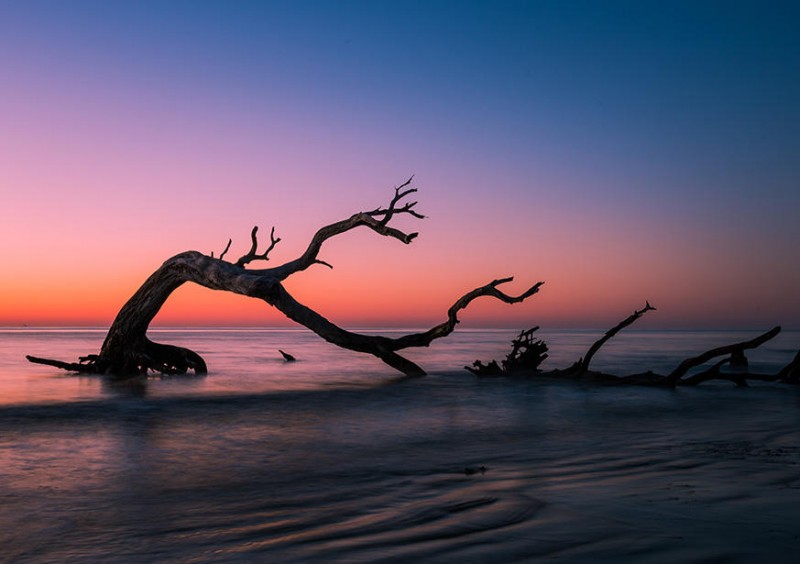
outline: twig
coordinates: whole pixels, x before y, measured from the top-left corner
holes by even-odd
[[[225,248],[219,257],[219,260],[222,260],[227,252],[228,252],[230,248],[232,243],[232,239],[229,238],[229,240]],[[213,258],[213,254],[212,252],[212,256]]]
[[[270,245],[263,253],[257,254],[258,241],[257,236],[258,226],[255,226],[251,232],[251,238],[252,242],[250,251],[238,259],[235,264],[240,267],[243,267],[254,260],[269,260],[268,255],[281,239],[274,236],[275,229],[273,226],[270,235]]]

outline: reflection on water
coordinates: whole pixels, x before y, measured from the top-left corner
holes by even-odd
[[[392,383],[398,374],[371,356],[344,350],[325,342],[309,331],[280,329],[158,329],[150,332],[151,339],[193,348],[207,360],[210,372],[207,378],[165,378],[149,381],[145,389],[135,383],[110,385],[97,378],[72,376],[45,366],[30,364],[23,359],[25,354],[72,361],[81,355],[98,351],[105,335],[104,329],[0,329],[0,405],[7,404],[92,400],[122,395],[179,396],[217,394],[261,393],[275,391],[371,386],[377,382]],[[592,368],[620,374],[628,374],[650,370],[667,374],[684,359],[714,347],[753,338],[762,331],[627,331],[608,342],[594,359]],[[428,348],[407,350],[407,356],[434,374],[464,374],[460,368],[477,360],[502,359],[508,351],[510,342],[517,332],[509,330],[460,330],[447,338],[436,341]],[[543,369],[567,367],[585,354],[590,345],[602,335],[602,331],[561,331],[540,332],[551,348]],[[790,361],[800,346],[800,332],[785,331],[775,339],[748,354],[753,371],[775,371]],[[298,363],[286,363],[277,350],[282,349],[297,357]]]
[[[291,332],[206,332],[157,335],[162,340],[192,346],[207,356],[212,371],[208,377],[147,381],[143,391],[109,386],[96,379],[65,378],[46,368],[13,363],[7,352],[73,357],[92,350],[103,333],[8,338],[2,334],[5,404],[0,411],[0,561],[360,562],[421,560],[427,562],[525,562],[537,557],[570,561],[753,561],[755,557],[790,562],[800,534],[795,512],[800,498],[800,390],[772,385],[741,389],[726,385],[676,390],[600,387],[532,381],[480,380],[451,368],[472,360],[502,356],[512,332],[466,332],[445,347],[423,351],[415,359],[435,371],[429,378],[400,381],[379,364]],[[562,341],[582,352],[597,335],[574,332]],[[780,341],[761,363],[784,363]],[[280,347],[302,360],[285,365],[275,350]],[[694,343],[689,355],[708,348]],[[464,470],[485,465],[485,473]]]

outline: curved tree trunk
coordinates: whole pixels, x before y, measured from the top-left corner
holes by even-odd
[[[181,374],[190,370],[198,374],[206,372],[206,365],[200,355],[186,348],[151,342],[146,335],[149,325],[172,293],[185,282],[192,282],[211,289],[231,292],[259,299],[276,308],[289,318],[315,332],[325,340],[344,348],[374,355],[390,366],[409,376],[425,375],[423,369],[396,352],[406,348],[427,346],[434,340],[450,334],[458,322],[457,313],[479,296],[490,296],[506,303],[520,302],[539,291],[541,281],[519,296],[509,296],[498,289],[499,285],[509,282],[511,278],[495,280],[464,295],[448,310],[448,320],[427,331],[394,338],[353,333],[339,327],[318,313],[294,299],[281,283],[284,279],[315,264],[333,267],[317,258],[325,240],[363,225],[381,235],[397,239],[408,245],[418,233],[407,234],[388,225],[396,214],[408,214],[418,218],[425,217],[413,210],[417,202],[398,204],[417,190],[410,186],[410,180],[395,189],[395,195],[388,207],[357,213],[345,220],[328,225],[318,230],[304,253],[296,259],[270,269],[251,270],[245,267],[254,260],[269,260],[269,253],[280,240],[271,231],[269,248],[258,255],[257,227],[251,233],[251,250],[234,262],[225,261],[224,257],[231,245],[230,241],[218,259],[192,250],[166,260],[142,285],[121,309],[110,328],[99,354],[82,357],[77,364],[28,356],[28,360],[73,371],[121,376],[138,375],[152,371],[167,374]]]

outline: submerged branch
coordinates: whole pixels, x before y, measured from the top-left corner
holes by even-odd
[[[751,340],[715,348],[684,361],[670,375],[661,375],[651,371],[625,376],[618,376],[588,369],[588,361],[582,360],[565,369],[539,370],[539,365],[546,357],[547,346],[541,341],[533,341],[531,333],[539,328],[535,326],[512,341],[512,350],[501,365],[493,360],[487,364],[477,360],[465,369],[478,376],[537,377],[557,379],[577,379],[615,385],[638,385],[672,387],[679,386],[694,386],[712,380],[729,381],[743,387],[747,386],[749,381],[776,382],[800,384],[800,350],[789,364],[775,374],[764,374],[749,372],[744,350],[756,348],[776,336],[781,331],[779,326]],[[621,329],[632,323],[646,312],[655,309],[647,302],[645,308],[637,311],[609,331],[591,347],[587,359],[591,358],[603,344]],[[698,367],[714,358],[729,355],[702,371],[686,376],[691,369]],[[526,362],[514,362],[520,355],[520,348],[530,359]],[[729,366],[729,371],[721,371],[724,366]]]
[[[799,350],[792,361],[781,370],[778,374],[780,381],[795,384],[800,384],[800,350]]]
[[[577,364],[577,370],[584,372],[588,371],[589,365],[593,357],[605,343],[616,335],[619,331],[633,323],[648,311],[652,311],[656,309],[646,301],[645,307],[636,311],[624,320],[606,332],[606,334],[592,345],[584,357]]]
[[[768,341],[780,333],[781,327],[777,326],[769,331],[751,340],[724,346],[709,350],[700,355],[686,359],[671,373],[666,377],[668,385],[675,385],[680,383],[682,378],[693,368],[701,365],[718,356],[729,355],[744,356],[743,350],[755,348]]]
[[[37,357],[30,355],[26,355],[26,358],[29,362],[34,363],[51,366],[61,369],[74,372],[85,373],[95,373],[91,365],[83,363],[71,363],[58,360]]]

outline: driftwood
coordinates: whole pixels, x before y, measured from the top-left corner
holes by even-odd
[[[588,372],[590,362],[594,356],[606,342],[612,338],[620,331],[634,322],[647,312],[655,309],[647,300],[645,307],[640,310],[637,310],[627,318],[606,332],[606,334],[592,345],[583,358],[578,361],[576,368],[579,372]]]
[[[400,355],[398,351],[411,347],[427,347],[434,340],[449,335],[459,322],[457,314],[479,296],[489,296],[509,304],[518,303],[537,293],[543,282],[537,283],[518,296],[510,296],[498,288],[513,278],[497,279],[460,297],[447,312],[447,320],[426,331],[393,338],[355,333],[342,329],[312,309],[298,302],[282,285],[283,280],[314,265],[332,266],[318,257],[324,241],[359,227],[366,227],[378,234],[410,244],[419,233],[406,233],[390,225],[395,217],[405,214],[421,220],[425,217],[414,209],[417,203],[406,200],[418,190],[410,186],[413,178],[398,186],[388,206],[357,213],[346,219],[320,228],[312,238],[304,253],[297,258],[276,267],[264,269],[248,269],[252,261],[268,261],[270,253],[280,241],[272,227],[268,249],[258,254],[257,226],[252,229],[250,250],[236,261],[230,262],[223,259],[231,248],[231,239],[218,259],[195,251],[184,252],[168,259],[149,277],[120,310],[110,328],[99,353],[83,357],[77,363],[27,356],[29,361],[76,372],[112,375],[118,377],[141,375],[153,372],[165,374],[207,373],[206,363],[200,355],[190,349],[152,342],[146,335],[149,325],[171,294],[184,283],[192,282],[211,289],[232,292],[261,300],[276,308],[289,318],[313,331],[327,341],[344,348],[374,355],[390,366],[409,376],[425,375],[422,368]]]
[[[534,338],[533,334],[540,328],[538,326],[530,329],[521,331],[518,337],[512,340],[512,349],[499,366],[495,359],[484,365],[480,360],[476,360],[471,367],[464,367],[469,371],[480,376],[494,376],[506,374],[515,374],[522,371],[529,370],[536,371],[541,363],[548,357],[547,352],[548,348],[544,341]]]
[[[293,362],[297,359],[292,355],[282,350],[278,349],[278,352],[281,354],[285,361],[289,362]]]
[[[750,372],[745,350],[754,349],[778,335],[782,329],[778,326],[750,340],[714,348],[699,355],[685,359],[670,374],[661,375],[651,371],[627,376],[621,376],[590,370],[589,363],[602,346],[622,329],[630,325],[647,312],[655,309],[647,301],[645,307],[637,311],[608,331],[590,347],[585,356],[566,369],[540,370],[540,364],[546,357],[547,346],[542,340],[533,340],[532,335],[539,327],[523,331],[512,342],[512,350],[500,364],[493,360],[486,364],[478,360],[464,368],[478,376],[538,377],[589,380],[613,384],[633,384],[672,387],[679,386],[691,386],[712,380],[727,380],[739,386],[747,386],[748,380],[794,384],[800,384],[800,350],[792,361],[775,374],[763,374]],[[692,375],[690,371],[719,357],[724,357],[711,366]],[[730,370],[722,371],[727,366]]]

